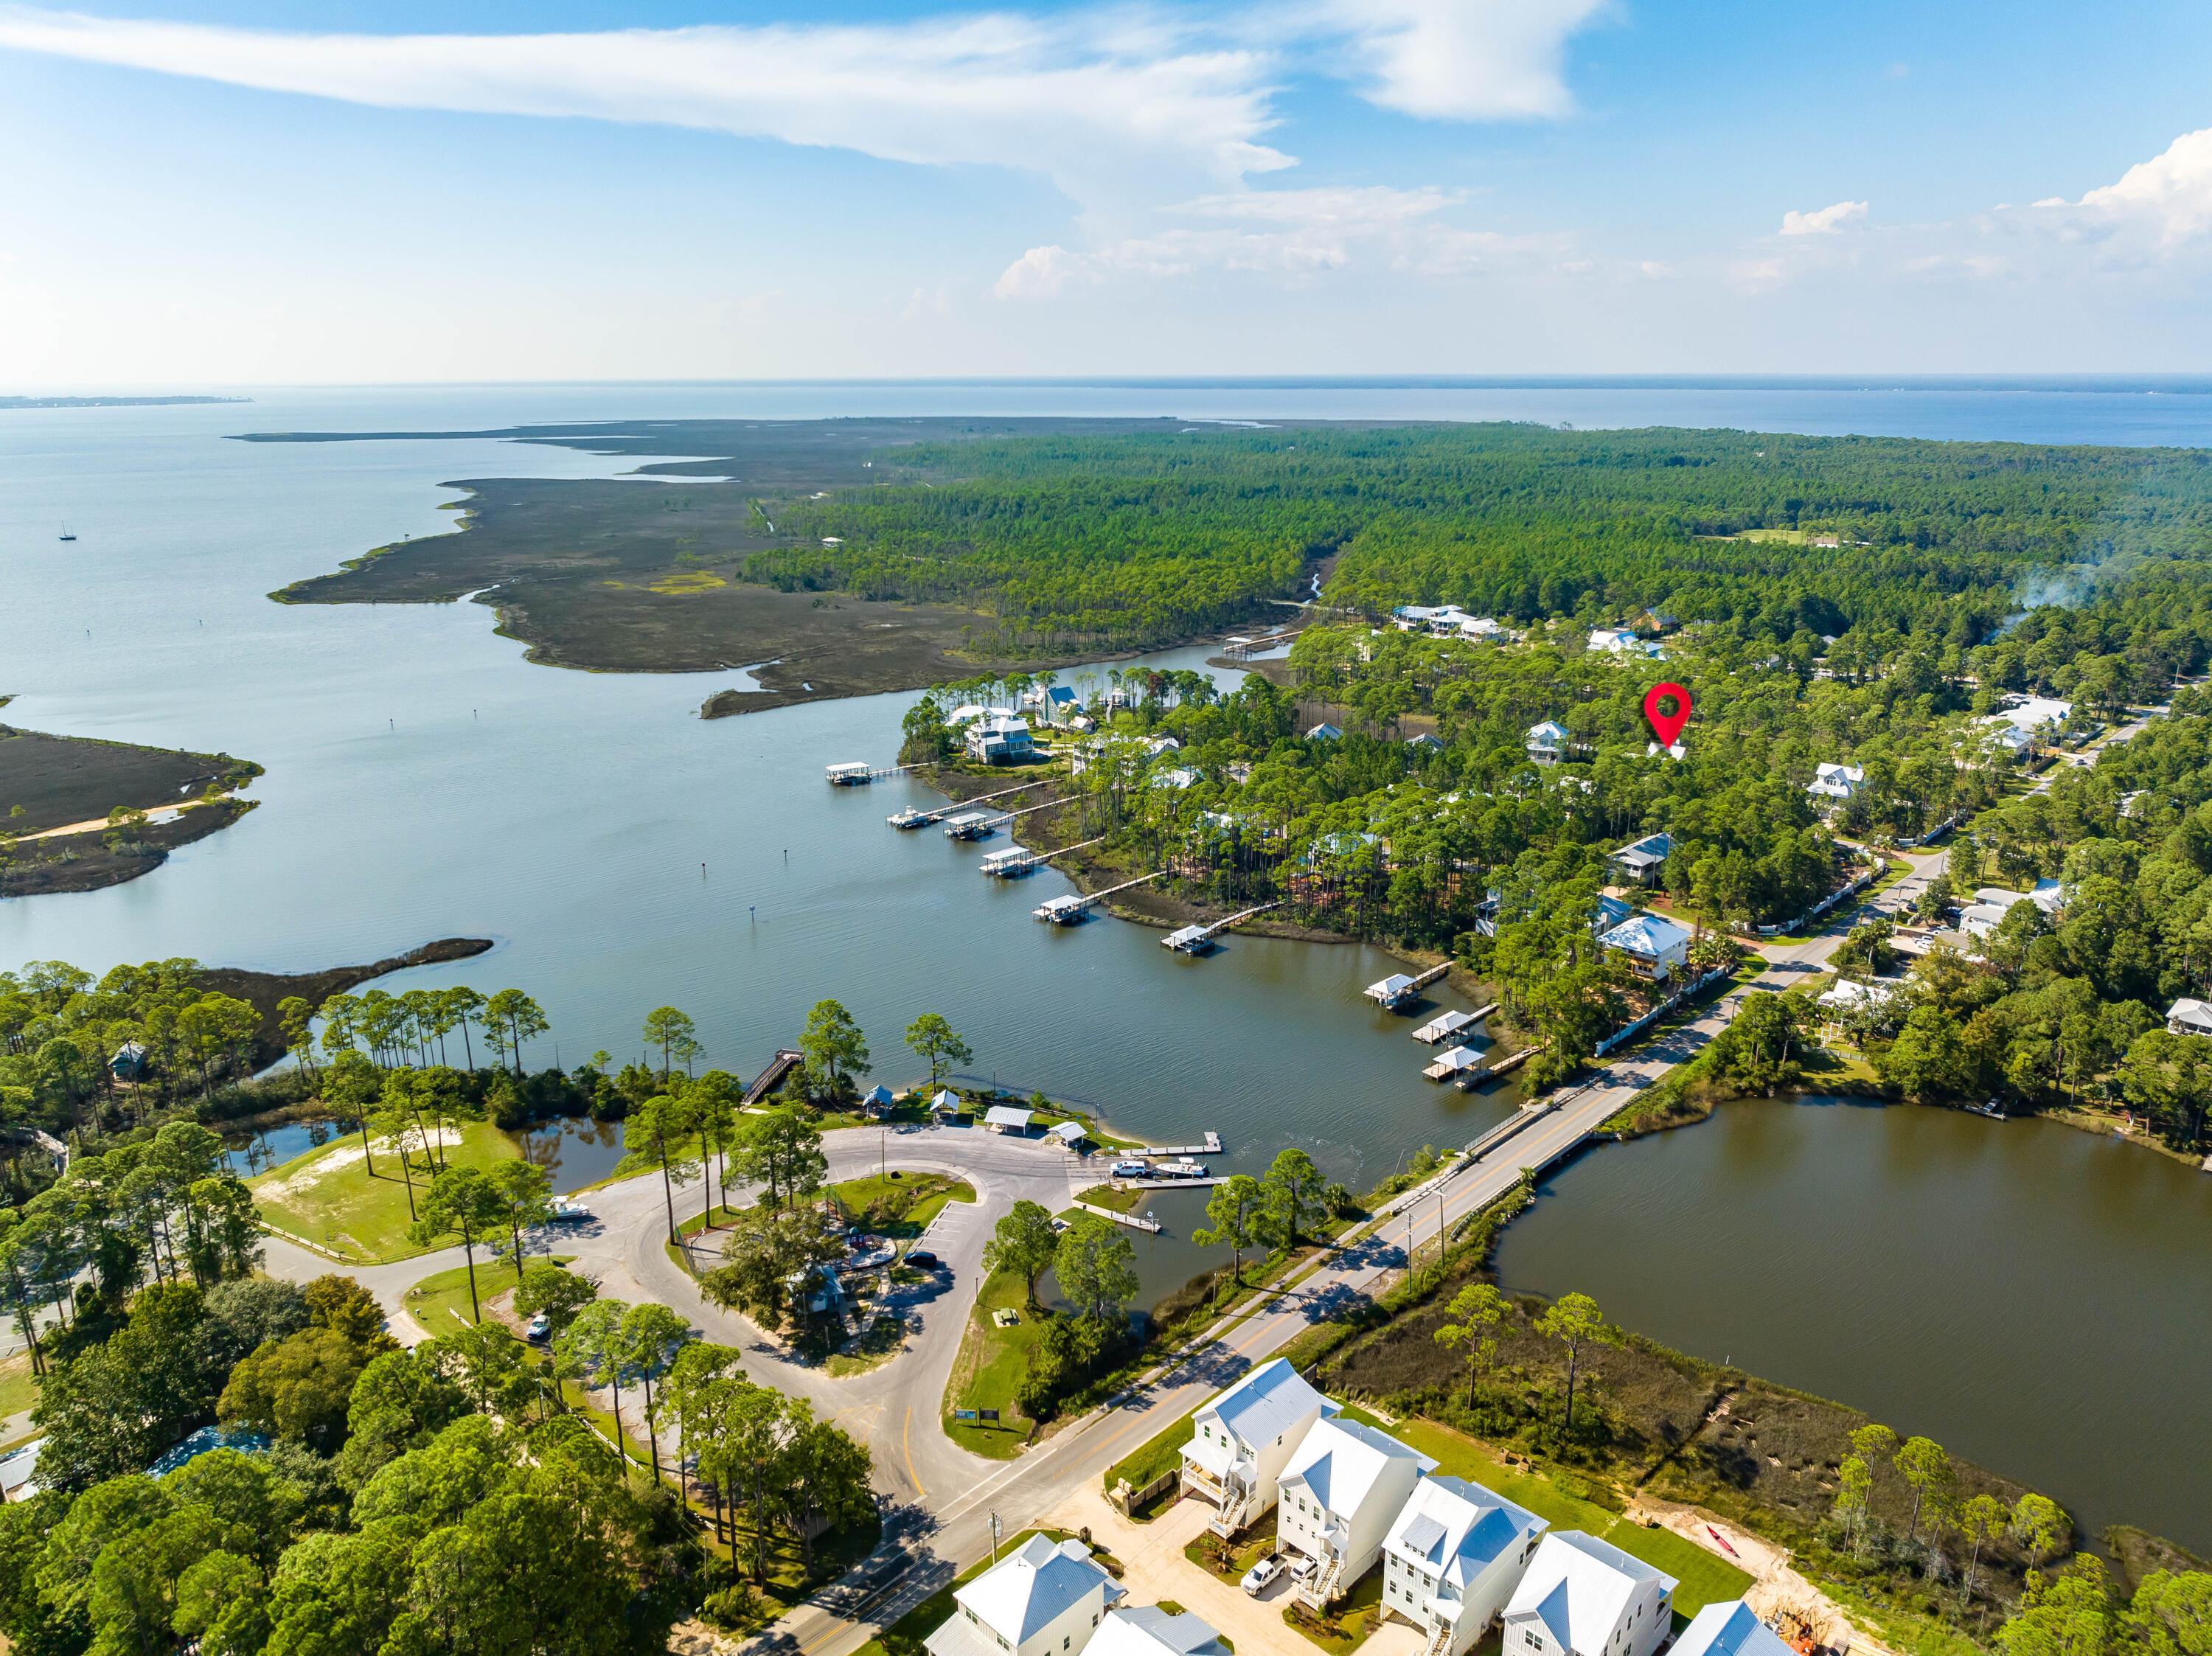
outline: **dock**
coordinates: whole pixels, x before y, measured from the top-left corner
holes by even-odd
[[[1498,1004],[1493,1002],[1470,1013],[1455,1010],[1448,1011],[1411,1032],[1413,1039],[1430,1045],[1436,1045],[1478,1024],[1498,1010]]]
[[[805,1062],[803,1052],[792,1049],[779,1049],[768,1067],[746,1091],[741,1102],[741,1107],[752,1107],[772,1093],[794,1069]]]
[[[1006,797],[1041,785],[1048,779],[1039,778],[970,799],[949,801],[941,805],[925,809],[908,809],[886,817],[887,825],[903,830],[934,824],[957,812],[964,811],[974,806]]]
[[[875,780],[886,779],[903,773],[916,767],[904,765],[878,767],[871,766],[866,761],[848,761],[831,764],[825,767],[827,782],[833,786],[866,786]]]
[[[1223,1143],[1217,1131],[1209,1130],[1205,1132],[1203,1143],[1166,1147],[1146,1147],[1121,1153],[1123,1159],[1160,1159],[1200,1155],[1218,1155],[1223,1153]]]
[[[1064,895],[1049,899],[1033,912],[1034,918],[1060,925],[1071,925],[1085,918],[1091,905],[1117,893],[1159,877],[1169,870],[1162,870],[1090,895]]]
[[[1282,905],[1286,900],[1277,900],[1236,913],[1206,925],[1188,925],[1171,932],[1162,940],[1164,946],[1180,953],[1196,955],[1209,950],[1217,934],[1250,917]]]
[[[1363,992],[1384,1010],[1394,1010],[1414,997],[1423,989],[1443,978],[1449,970],[1451,962],[1448,961],[1414,976],[1395,974],[1368,986]]]
[[[979,865],[979,872],[988,876],[1013,877],[1028,874],[1044,860],[1028,848],[1017,846],[987,853]]]
[[[1477,1085],[1492,1073],[1481,1055],[1473,1048],[1462,1045],[1451,1048],[1423,1070],[1424,1077],[1433,1081],[1455,1083],[1464,1088]]]
[[[1162,1180],[1122,1180],[1114,1181],[1118,1188],[1139,1190],[1163,1190],[1211,1187],[1227,1182],[1227,1176],[1206,1175]]]
[[[1127,1214],[1077,1201],[1073,1205],[1083,1212],[1107,1219],[1115,1223],[1149,1233],[1157,1233],[1163,1228],[1158,1222],[1131,1214]]]

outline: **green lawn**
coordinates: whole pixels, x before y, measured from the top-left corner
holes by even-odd
[[[1429,1421],[1410,1418],[1389,1426],[1353,1408],[1345,1414],[1376,1426],[1439,1462],[1438,1471],[1479,1483],[1548,1520],[1554,1530],[1579,1530],[1599,1538],[1677,1579],[1674,1605],[1678,1615],[1691,1616],[1708,1604],[1740,1598],[1752,1584],[1753,1577],[1669,1530],[1644,1527],[1590,1502],[1568,1494],[1546,1478],[1510,1469],[1480,1442]]]
[[[1025,1299],[1024,1283],[1018,1273],[1002,1271],[989,1277],[978,1295],[949,1384],[943,1407],[945,1429],[954,1441],[975,1453],[993,1459],[1012,1459],[1029,1436],[1030,1422],[1018,1416],[1013,1400],[1016,1389],[1027,1368],[1030,1351],[1042,1341],[1048,1319],[1031,1319],[1025,1309],[1019,1325],[1002,1329],[991,1321],[991,1313],[1000,1308],[1021,1309]],[[1001,1416],[997,1422],[955,1420],[956,1409],[996,1409]]]
[[[409,1192],[396,1153],[380,1149],[374,1155],[375,1175],[368,1174],[357,1133],[310,1151],[249,1182],[258,1209],[269,1223],[357,1263],[381,1263],[407,1259],[431,1250],[409,1240]],[[506,1134],[485,1123],[466,1123],[460,1128],[461,1142],[443,1150],[447,1165],[487,1168],[517,1157],[516,1145]],[[417,1156],[413,1184],[417,1201],[431,1180]]]
[[[38,1381],[31,1373],[29,1354],[26,1352],[0,1363],[0,1420],[32,1408],[36,1403],[39,1392]]]
[[[1194,1429],[1192,1423],[1196,1410],[1194,1407],[1120,1461],[1108,1468],[1104,1475],[1104,1489],[1109,1494],[1125,1478],[1133,1489],[1140,1489],[1162,1473],[1180,1467],[1182,1447],[1190,1441]]]
[[[1379,1566],[1368,1571],[1342,1598],[1332,1603],[1324,1617],[1316,1617],[1310,1612],[1303,1614],[1294,1603],[1281,1612],[1285,1624],[1332,1656],[1346,1656],[1360,1647],[1379,1623],[1384,1572]]]
[[[1075,1199],[1093,1207],[1125,1214],[1133,1212],[1148,1194],[1141,1190],[1117,1188],[1110,1184],[1101,1184],[1086,1188]]]
[[[954,1612],[953,1591],[991,1567],[993,1560],[988,1555],[880,1633],[856,1653],[856,1656],[921,1656],[924,1639]],[[1033,1536],[1042,1533],[1056,1542],[1068,1538],[1066,1532],[1048,1530],[1024,1530],[1007,1538],[997,1549],[1002,1557]]]
[[[948,1202],[975,1203],[977,1194],[969,1184],[942,1175],[893,1169],[886,1174],[848,1181],[833,1186],[831,1192],[851,1220],[889,1238],[908,1240],[917,1238]]]

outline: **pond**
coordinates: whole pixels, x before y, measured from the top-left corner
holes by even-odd
[[[1589,1292],[1612,1317],[1676,1349],[1864,1410],[1903,1433],[1927,1435],[1963,1457],[2042,1488],[2075,1510],[2089,1534],[2114,1521],[2139,1525],[2203,1552],[2212,1550],[2212,1412],[2204,1404],[2212,1362],[2212,1176],[2145,1149],[2045,1120],[1994,1121],[1960,1111],[1810,1098],[1728,1103],[1708,1123],[1589,1151],[1542,1183],[1537,1206],[1506,1229],[1497,1262],[1505,1284],[1547,1295]]]

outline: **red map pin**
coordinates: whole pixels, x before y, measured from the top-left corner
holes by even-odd
[[[1661,682],[1649,690],[1643,702],[1643,712],[1662,746],[1672,747],[1692,714],[1692,700],[1686,688],[1674,682]],[[1669,697],[1674,701],[1676,710],[1668,713],[1662,710],[1661,702]]]

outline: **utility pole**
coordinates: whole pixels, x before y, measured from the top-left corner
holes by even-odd
[[[1000,1543],[1000,1527],[999,1517],[994,1509],[990,1512],[989,1524],[993,1539],[992,1554],[992,1560],[994,1566],[997,1562],[997,1554]]]

